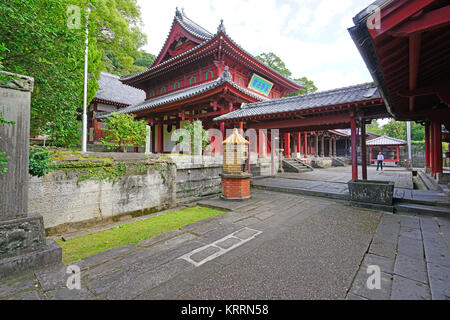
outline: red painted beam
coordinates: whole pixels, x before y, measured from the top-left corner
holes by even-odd
[[[304,119],[288,120],[268,121],[256,123],[251,128],[258,129],[273,129],[294,128],[298,128],[310,126],[328,125],[332,124],[345,123],[350,123],[350,116],[347,114],[339,114],[337,115],[332,115],[309,118]]]
[[[422,15],[417,19],[411,20],[406,22],[401,25],[394,28],[390,33],[391,35],[396,36],[410,36],[415,33],[419,33],[432,30],[443,27],[450,24],[450,5],[426,13]]]
[[[397,26],[404,22],[412,16],[434,2],[436,0],[400,0],[395,2],[391,5],[396,7],[391,10],[387,9],[381,10],[381,29],[370,29],[369,32],[373,40],[379,39],[383,35]]]
[[[418,76],[419,68],[420,57],[421,39],[421,34],[413,34],[409,39],[409,86],[410,90],[415,90],[416,88]],[[415,98],[410,96],[409,101],[409,109],[411,113],[414,110]]]

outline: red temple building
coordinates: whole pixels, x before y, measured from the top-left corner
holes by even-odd
[[[389,162],[399,164],[400,160],[400,146],[404,146],[407,145],[406,141],[390,137],[385,135],[380,137],[373,139],[367,142],[367,146],[369,147],[370,153],[369,160],[371,164],[376,164],[379,151],[383,154],[384,158],[384,162]]]
[[[445,180],[443,169],[443,152],[442,148],[443,134],[442,125],[450,131],[450,6],[448,0],[386,0],[377,1],[354,17],[355,26],[349,29],[351,35],[380,91],[390,115],[400,121],[415,121],[425,125],[425,153],[426,167],[435,178]]]
[[[88,122],[89,142],[97,142],[104,136],[103,131],[105,127],[103,123],[99,122],[95,117],[96,113],[107,112],[116,112],[131,105],[143,102],[145,99],[145,92],[141,90],[125,85],[120,82],[120,77],[115,75],[104,72],[102,72],[98,84],[99,84],[99,88],[96,94],[88,108]]]
[[[191,20],[182,12],[177,9],[169,34],[165,43],[152,66],[146,71],[120,78],[124,84],[144,91],[146,96],[144,101],[116,111],[118,112],[133,113],[139,118],[147,120],[152,129],[152,151],[160,153],[173,151],[175,144],[171,139],[172,130],[182,127],[188,121],[201,120],[205,129],[217,128],[225,135],[225,124],[213,122],[213,118],[238,109],[244,103],[259,102],[282,98],[285,94],[302,90],[302,84],[287,78],[263,63],[246,51],[230,38],[221,22],[216,33],[212,34]],[[96,120],[107,117],[109,113],[97,114]]]

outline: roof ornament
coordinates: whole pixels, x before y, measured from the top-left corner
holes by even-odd
[[[225,33],[226,31],[223,23],[223,19],[221,19],[221,22],[219,26],[218,27],[218,33],[222,32]]]
[[[179,12],[181,11],[177,8],[179,7],[176,7],[176,15],[178,18],[182,18],[182,12]]]
[[[225,69],[221,75],[220,78],[221,79],[225,81],[231,80],[232,78],[232,77],[229,71],[229,67],[227,66],[225,66]]]

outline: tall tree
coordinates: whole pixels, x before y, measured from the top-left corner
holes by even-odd
[[[262,53],[256,57],[259,60],[275,70],[286,77],[290,77],[292,75],[291,71],[287,68],[284,62],[275,54],[271,52],[269,53]]]
[[[382,127],[382,133],[388,136],[393,137],[398,139],[407,140],[407,135],[406,122],[402,122],[392,119]],[[424,127],[420,124],[411,121],[411,141],[424,141],[425,137]]]
[[[296,96],[313,93],[317,91],[318,89],[315,85],[313,81],[308,79],[307,77],[301,77],[303,78],[294,79],[295,81],[302,82],[304,83],[304,87],[302,90],[291,93],[286,95],[286,97],[292,96]]]
[[[268,53],[262,53],[256,57],[259,60],[280,73],[289,79],[291,77],[292,73],[286,66],[284,62],[277,55],[272,52]],[[307,77],[303,77],[294,79],[295,81],[304,82],[304,87],[302,90],[285,95],[287,97],[291,96],[295,96],[307,94],[315,92],[318,90],[313,81],[308,79]]]
[[[4,70],[35,77],[35,89],[32,95],[31,116],[31,131],[33,135],[42,134],[50,134],[53,144],[70,147],[80,143],[80,123],[77,110],[82,107],[84,67],[85,27],[88,3],[82,0],[8,0],[0,3],[0,41],[5,50],[3,64]],[[109,51],[120,61],[124,71],[133,70],[134,59],[142,56],[138,49],[145,43],[145,37],[139,30],[140,19],[139,8],[134,0],[91,0],[92,11],[89,17],[89,63],[88,104],[95,95],[98,85],[97,81],[101,70],[105,69],[103,56]]]

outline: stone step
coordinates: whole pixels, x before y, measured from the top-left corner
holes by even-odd
[[[421,181],[427,189],[427,190],[436,191],[442,191],[438,184],[430,177],[424,172],[420,170],[419,172],[418,170],[418,174]]]
[[[446,207],[434,206],[419,204],[404,202],[399,202],[394,205],[396,213],[401,212],[419,214],[419,215],[432,216],[450,217],[450,208]]]

